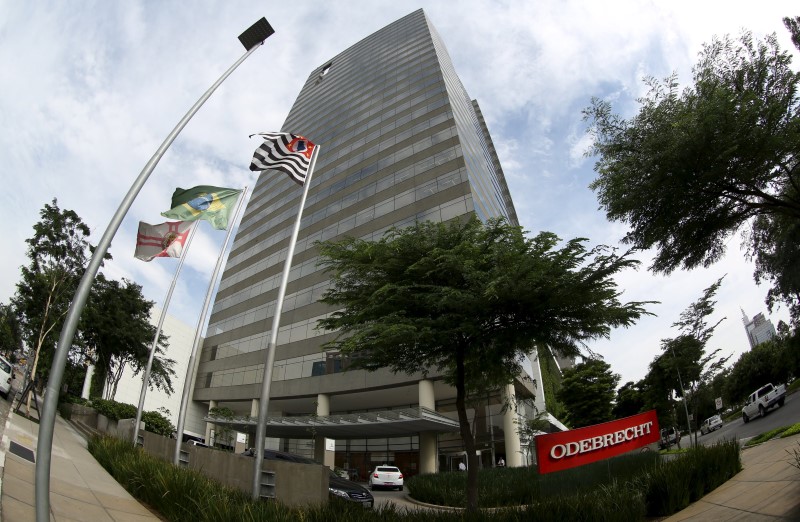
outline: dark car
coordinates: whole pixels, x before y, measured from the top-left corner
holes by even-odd
[[[364,487],[354,482],[336,475],[332,470],[329,470],[329,494],[334,497],[342,498],[346,500],[360,503],[366,508],[372,508],[374,505],[374,499],[371,493]],[[280,451],[268,449],[264,451],[264,458],[268,460],[279,460],[304,464],[322,465],[320,463],[312,459],[298,455]]]

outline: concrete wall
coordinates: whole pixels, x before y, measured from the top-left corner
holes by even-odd
[[[262,470],[274,472],[274,490],[275,498],[284,504],[292,506],[300,506],[312,504],[323,504],[328,502],[328,468],[320,465],[302,464],[278,461],[262,460]],[[182,455],[181,459],[191,469],[195,469],[223,484],[248,492],[252,492],[253,458],[209,448],[183,443],[181,447]],[[144,431],[144,449],[149,453],[168,462],[172,462],[175,450],[175,440]]]
[[[280,462],[268,460],[262,460],[261,470],[274,472],[274,490],[275,498],[282,503],[291,506],[303,506],[311,504],[326,504],[328,500],[328,468],[311,464],[299,464],[292,462]],[[195,469],[221,483],[248,492],[252,491],[253,469],[253,458],[191,444],[182,444],[181,449],[183,453],[181,459],[190,468]],[[144,434],[144,448],[148,453],[171,463],[175,452],[175,440],[147,431]]]
[[[262,460],[262,470],[273,472],[274,496],[281,503],[291,506],[303,506],[313,504],[326,504],[328,500],[328,484],[329,470],[326,466],[278,461]],[[225,485],[240,489],[248,493],[252,492],[254,458],[185,443],[181,445],[182,459],[190,469],[194,469]],[[84,424],[103,433],[130,441],[132,437],[133,425],[136,419],[124,419],[117,422],[96,413],[93,409],[77,405],[69,405],[71,410],[70,419]],[[144,451],[167,462],[173,462],[176,440],[149,432],[140,429],[140,434],[144,440]]]

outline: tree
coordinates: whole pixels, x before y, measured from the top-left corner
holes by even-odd
[[[113,400],[119,381],[126,366],[130,366],[135,376],[145,368],[156,329],[149,321],[150,313],[153,303],[145,299],[140,285],[123,279],[122,283],[107,278],[101,273],[95,281],[81,317],[79,332],[88,357],[96,364],[96,371],[106,377],[107,399]],[[176,374],[172,368],[174,360],[161,357],[168,346],[167,337],[161,334],[151,370],[150,386],[161,389],[170,394],[174,392],[171,379]]]
[[[229,408],[225,407],[217,407],[209,409],[208,417],[220,419],[224,422],[215,425],[216,428],[214,444],[212,446],[211,441],[205,441],[211,448],[219,445],[225,449],[229,449],[234,447],[234,443],[233,436],[235,432],[230,426],[231,421],[236,417],[235,412]]]
[[[602,246],[586,251],[583,239],[573,239],[557,250],[558,237],[548,231],[527,239],[522,230],[501,220],[491,220],[484,225],[474,216],[464,222],[420,223],[401,229],[393,228],[381,239],[374,242],[351,238],[319,244],[322,263],[331,275],[331,285],[321,301],[340,308],[318,323],[319,328],[338,331],[338,337],[325,346],[353,356],[353,367],[371,370],[385,368],[406,374],[440,372],[446,383],[454,387],[461,436],[468,456],[467,509],[477,510],[478,465],[474,439],[466,407],[468,401],[513,382],[513,378],[521,372],[521,359],[537,345],[547,346],[565,355],[577,356],[586,340],[608,335],[613,326],[629,326],[645,312],[642,302],[620,303],[614,276],[623,269],[637,266],[638,262]]]
[[[629,381],[617,390],[616,400],[612,412],[614,418],[619,419],[637,414],[645,411],[645,399],[643,390],[644,384],[644,380],[636,382]]]
[[[609,364],[600,359],[591,358],[564,371],[564,375],[558,395],[559,400],[564,404],[568,412],[567,422],[571,428],[578,428],[613,420],[612,410],[616,387],[621,376],[612,372]]]
[[[0,303],[0,352],[2,353],[13,362],[17,359],[15,353],[23,348],[21,327],[13,306]]]
[[[749,351],[741,354],[739,358],[731,368],[729,376],[723,389],[726,402],[730,404],[741,404],[746,397],[755,390],[767,383],[786,383],[790,377],[795,376],[797,370],[796,363],[797,357],[792,337],[785,332],[777,337],[756,346]]]
[[[800,74],[791,69],[791,55],[780,49],[774,34],[756,42],[748,31],[737,42],[726,37],[705,45],[693,70],[693,85],[679,93],[675,74],[661,82],[647,77],[648,94],[639,100],[639,113],[627,120],[612,113],[610,102],[597,99],[584,112],[595,141],[590,153],[600,156],[595,166],[598,176],[591,185],[610,220],[626,222],[632,227],[623,240],[637,249],[656,248],[652,271],[668,273],[679,267],[687,269],[714,264],[724,253],[728,237],[757,220],[747,248],[759,267],[755,278],[773,280],[772,298],[795,304],[793,318],[800,319],[796,305],[800,288],[797,277],[786,277],[783,268],[800,266],[796,227],[800,221],[800,90]]]
[[[669,397],[672,392],[686,402],[686,409],[693,411],[696,420],[700,410],[698,392],[701,387],[708,386],[722,369],[731,356],[723,357],[718,355],[721,350],[717,349],[707,355],[706,348],[716,328],[725,318],[720,319],[712,325],[708,324],[708,316],[713,313],[716,303],[713,299],[722,283],[722,277],[704,290],[702,296],[681,313],[680,319],[671,326],[679,328],[679,336],[662,340],[662,353],[651,366],[651,372],[655,372],[651,382],[659,384]]]
[[[52,204],[46,204],[40,212],[41,220],[34,225],[34,235],[25,241],[28,245],[27,255],[31,264],[21,267],[21,278],[12,302],[18,314],[23,339],[34,352],[34,357],[30,372],[30,378],[41,377],[40,383],[45,383],[61,328],[70,303],[87,262],[89,228],[74,211],[59,209],[57,200],[53,199]]]

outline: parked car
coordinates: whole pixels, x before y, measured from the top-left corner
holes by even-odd
[[[359,484],[337,475],[331,470],[329,470],[329,495],[350,501],[359,503],[366,508],[372,508],[374,505],[374,498],[368,490]],[[310,458],[290,453],[274,450],[264,449],[264,458],[268,460],[279,460],[304,464],[322,465],[320,463]]]
[[[0,393],[6,400],[9,398],[9,394],[11,390],[11,382],[13,379],[13,368],[10,362],[4,357],[0,356]]]
[[[673,427],[663,428],[660,433],[659,449],[668,449],[671,445],[676,444],[680,447],[679,440],[680,442],[680,433],[677,427],[671,426]]]
[[[720,415],[714,415],[705,420],[701,426],[700,431],[702,436],[718,429],[722,428],[723,422]]]
[[[774,386],[770,383],[763,386],[751,394],[748,398],[742,410],[743,421],[746,423],[757,414],[761,417],[765,416],[768,410],[775,406],[779,407],[783,406],[785,399],[785,385]]]
[[[377,466],[370,475],[369,482],[370,487],[373,491],[378,488],[386,488],[402,490],[403,488],[403,475],[399,469],[399,468],[392,466]]]

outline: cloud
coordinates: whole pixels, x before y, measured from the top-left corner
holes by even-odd
[[[610,100],[622,115],[634,114],[645,74],[661,78],[675,70],[686,83],[700,47],[713,34],[737,33],[745,25],[758,34],[776,31],[784,48],[792,49],[780,21],[794,4],[727,2],[724,10],[710,3],[660,0],[611,2],[565,1],[514,2],[505,0],[452,3],[430,0],[415,3],[380,0],[295,3],[291,9],[268,9],[260,2],[200,0],[187,9],[184,3],[60,3],[6,2],[0,24],[0,92],[0,154],[6,186],[1,201],[8,218],[0,226],[6,244],[0,262],[0,302],[6,302],[14,292],[21,265],[26,264],[25,243],[43,205],[57,196],[61,208],[75,210],[92,229],[92,242],[96,243],[140,172],[191,105],[245,52],[235,37],[264,15],[277,31],[227,79],[178,136],[138,195],[111,246],[114,259],[102,269],[112,277],[127,277],[142,284],[146,297],[161,304],[171,281],[175,260],[144,263],[132,258],[138,221],[160,222],[174,188],[205,184],[242,187],[256,181],[246,167],[256,145],[248,134],[279,129],[311,70],[379,28],[422,7],[442,37],[468,93],[479,101],[495,142],[522,225],[531,231],[552,230],[563,238],[588,237],[594,243],[617,244],[626,231],[624,224],[607,222],[588,186],[594,175],[582,153],[589,143],[580,112],[595,95]],[[728,273],[718,303],[730,322],[718,332],[720,343],[740,351],[746,338],[731,316],[741,305],[752,315],[763,308],[765,289],[752,283],[752,271],[736,249],[711,269],[656,277],[645,271],[624,275],[619,282],[629,299],[659,299],[658,318],[645,318],[635,327],[594,345],[627,380],[638,379],[681,309],[689,304],[718,274]],[[221,245],[222,235],[202,227],[176,290],[171,312],[193,326]]]

